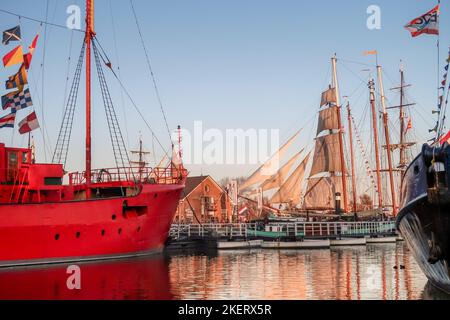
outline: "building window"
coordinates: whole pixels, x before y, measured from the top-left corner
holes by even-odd
[[[209,185],[205,185],[204,190],[207,194],[208,193],[210,192],[210,188]]]

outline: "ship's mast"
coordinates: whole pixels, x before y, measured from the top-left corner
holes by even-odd
[[[388,121],[388,115],[385,100],[384,90],[383,83],[382,74],[382,70],[381,66],[377,66],[377,71],[380,89],[382,109],[383,115],[383,120],[385,136],[387,153],[388,159],[388,165],[390,185],[392,201],[393,211],[393,215],[396,216],[397,212],[396,195],[393,172],[392,157],[392,152],[390,140]]]
[[[91,182],[91,172],[92,168],[91,163],[91,41],[94,34],[94,0],[86,0],[86,30],[85,34],[86,52],[86,163],[85,167],[86,183],[87,187],[86,192],[86,198],[89,199],[91,194],[90,186]]]
[[[352,118],[350,105],[348,102],[347,106],[348,116],[349,138],[350,149],[351,157],[351,165],[352,185],[353,207],[353,213],[356,214],[357,210],[357,188],[356,184],[355,167],[355,160],[353,144],[353,137]]]
[[[346,176],[347,176],[344,156],[343,139],[343,135],[341,115],[340,95],[337,74],[336,62],[337,62],[336,55],[332,59],[333,81],[333,85],[335,89],[336,95],[336,103],[338,115],[337,117],[338,121],[339,133],[339,139],[340,159],[341,163],[342,185],[344,205],[344,211],[347,212],[348,210],[348,202],[347,187]]]
[[[378,201],[378,205],[381,210],[383,207],[383,200],[381,187],[381,168],[379,150],[378,124],[377,123],[377,113],[375,103],[375,83],[373,79],[370,79],[369,83],[370,95],[370,105],[371,103],[373,134],[375,151],[376,167],[377,183]]]
[[[400,121],[400,168],[404,168],[406,165],[406,150],[404,146],[405,142],[405,120],[403,104],[404,104],[404,75],[403,66],[401,66],[400,71],[401,80],[400,89],[400,104],[399,109],[400,117],[399,115]]]

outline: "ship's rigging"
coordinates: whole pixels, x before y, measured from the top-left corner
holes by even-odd
[[[364,114],[367,114],[367,107],[369,107],[371,118],[364,120],[365,115],[358,124],[355,120],[352,109],[347,101],[347,126],[342,122],[341,115],[343,109],[338,98],[340,96],[336,65],[337,59],[332,59],[331,85],[323,92],[318,117],[315,143],[309,155],[300,157],[298,153],[287,161],[276,173],[269,176],[261,174],[270,161],[264,164],[241,185],[239,193],[252,197],[262,193],[267,207],[281,207],[282,203],[292,212],[315,211],[333,212],[338,210],[350,213],[366,210],[374,210],[379,213],[395,215],[398,208],[398,195],[397,191],[404,165],[411,160],[411,150],[415,145],[413,138],[414,127],[409,109],[416,104],[407,102],[406,86],[403,65],[400,70],[400,86],[392,89],[400,91],[400,105],[390,106],[385,98],[381,67],[377,65],[371,66],[377,74],[378,84],[370,75],[367,81],[358,76],[366,90],[364,95],[368,97]],[[273,157],[279,157],[288,152],[286,148],[293,147],[293,136]],[[392,123],[388,116],[388,111],[392,112],[400,110],[398,117],[399,125]],[[360,130],[372,136],[368,144],[362,139]],[[371,150],[369,154],[366,149],[369,145]],[[270,196],[265,198],[264,193]],[[299,163],[296,167],[293,163]],[[371,126],[373,131],[368,130]]]

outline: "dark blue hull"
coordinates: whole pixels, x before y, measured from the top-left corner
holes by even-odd
[[[450,293],[450,201],[450,146],[446,145],[442,148],[433,149],[429,146],[425,145],[422,152],[409,166],[403,177],[401,195],[401,209],[397,219],[397,227],[407,243],[421,269],[433,285],[446,292]]]

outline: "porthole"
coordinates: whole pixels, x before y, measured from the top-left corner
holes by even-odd
[[[112,215],[112,220],[116,220],[116,218],[117,218],[115,214]]]
[[[154,195],[155,200],[158,196],[158,194],[154,194]]]
[[[137,228],[137,232],[140,232],[141,231],[141,227],[140,226]]]
[[[105,234],[105,230],[103,229],[101,233],[102,236],[106,235]]]
[[[79,232],[76,233],[76,238],[79,239],[81,235],[81,233]]]
[[[122,230],[120,227],[118,230],[118,234],[121,235],[122,234]]]
[[[60,239],[60,235],[58,234],[55,235],[55,240],[59,240]]]

